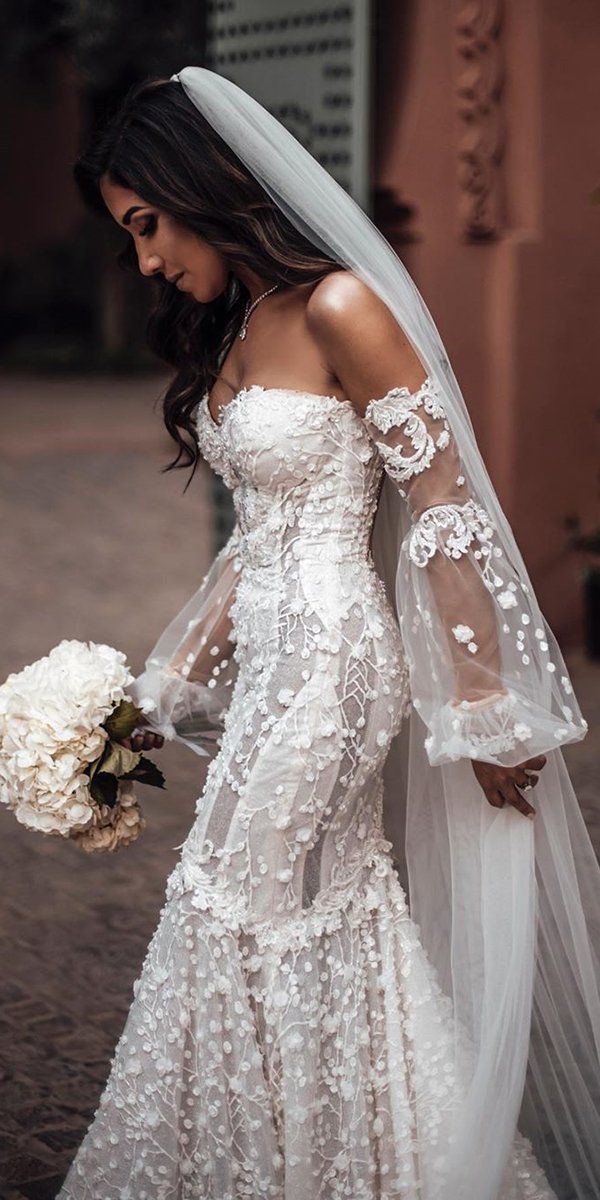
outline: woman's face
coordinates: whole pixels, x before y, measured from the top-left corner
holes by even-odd
[[[147,276],[162,274],[180,290],[189,293],[200,303],[209,303],[226,290],[229,274],[229,268],[222,254],[156,206],[147,203],[136,193],[111,181],[107,174],[100,180],[100,189],[105,203],[114,220],[130,232],[134,240],[140,272]]]

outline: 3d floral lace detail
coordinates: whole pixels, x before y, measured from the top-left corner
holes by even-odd
[[[196,431],[200,451],[208,463],[223,479],[227,487],[234,489],[239,482],[224,448],[220,427],[215,424],[208,410],[208,393],[205,391],[196,411]]]
[[[202,404],[197,419],[199,448],[232,489],[237,521],[234,533],[200,588],[197,613],[185,613],[171,663],[149,664],[148,681],[181,680],[175,700],[210,713],[210,704],[232,662],[237,666],[216,755],[210,761],[195,817],[173,873],[99,1107],[57,1200],[448,1200],[444,1177],[455,1112],[468,1077],[471,1047],[455,1045],[453,1016],[412,922],[383,831],[383,770],[389,748],[411,706],[406,647],[382,580],[375,571],[369,543],[384,463],[367,425],[349,404],[296,391],[247,389],[218,428]],[[526,1140],[517,1135],[499,1200],[555,1200]],[[466,538],[483,551],[487,524],[475,505],[437,530],[457,550]],[[408,407],[405,424],[416,440],[410,482],[432,478],[424,463],[453,460],[437,433],[434,458]],[[470,656],[466,636],[479,640],[478,624],[466,614],[450,636]],[[421,389],[418,419],[444,421],[433,393]],[[168,685],[155,703],[167,721],[170,703]],[[431,547],[423,524],[419,544],[426,558]],[[428,562],[464,562],[436,555]]]
[[[550,655],[550,637],[528,604],[530,589],[514,563],[507,561],[493,519],[474,494],[449,423],[439,382],[429,375],[413,394],[405,387],[392,387],[385,395],[368,402],[364,425],[377,448],[385,471],[407,503],[408,528],[403,543],[397,580],[400,621],[410,670],[413,704],[429,728],[424,744],[432,766],[464,757],[505,757],[523,748],[523,740],[545,747],[571,738],[576,728],[568,699],[556,695],[553,716],[529,703],[527,673],[539,668],[540,652],[548,654],[546,668],[550,676],[557,668]],[[443,679],[462,697],[459,716],[452,697],[443,694]],[[452,662],[444,662],[446,637],[452,649]],[[498,695],[509,692],[513,701],[496,703]],[[579,716],[576,727],[584,732],[587,723]],[[457,734],[457,721],[461,722],[462,733]]]
[[[518,746],[522,747],[523,757],[527,756],[527,742],[532,738],[532,728],[523,718],[523,705],[512,691],[495,693],[478,701],[451,703],[440,709],[435,722],[439,728],[438,737],[443,743],[445,753],[450,760],[456,761],[465,757],[477,757],[478,753],[499,755]],[[431,748],[436,740],[431,733],[426,739],[426,748]]]
[[[428,376],[417,390],[411,393],[407,387],[393,387],[384,397],[372,399],[367,406],[364,418],[383,434],[387,434],[393,429],[400,429],[411,444],[413,453],[407,453],[402,443],[391,445],[375,437],[387,471],[399,483],[403,483],[430,467],[435,454],[448,446],[450,439],[450,429],[441,400],[439,387],[434,379]],[[431,420],[427,423],[418,412],[420,407]],[[439,428],[431,428],[431,421],[441,424]]]
[[[475,538],[482,549],[482,553],[491,565],[492,548],[491,537],[493,529],[491,520],[485,509],[473,500],[469,500],[462,504],[434,505],[425,511],[419,518],[410,535],[409,552],[412,561],[419,567],[425,567],[434,554],[439,550],[451,558],[457,558],[466,553]]]

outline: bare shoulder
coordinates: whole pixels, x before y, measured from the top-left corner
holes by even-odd
[[[403,328],[386,304],[363,280],[350,271],[340,270],[331,273],[319,282],[311,294],[307,304],[306,319],[312,335],[319,346],[330,370],[339,380],[358,411],[363,414],[370,398],[385,394],[392,386],[405,385],[412,389],[418,387],[425,376],[425,370]]]
[[[377,323],[385,325],[389,331],[398,326],[396,320],[380,297],[360,278],[351,271],[341,269],[328,274],[313,290],[307,304],[307,320],[315,336],[331,334],[352,336],[367,323]]]

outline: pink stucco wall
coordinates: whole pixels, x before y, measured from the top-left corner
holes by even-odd
[[[598,394],[600,287],[600,207],[591,204],[591,193],[600,181],[597,127],[600,114],[600,8],[594,0],[513,0],[473,3],[451,0],[420,0],[410,7],[386,3],[382,8],[377,67],[375,187],[389,189],[414,212],[404,227],[386,231],[414,277],[438,325],[470,411],[484,458],[516,535],[546,616],[563,645],[582,640],[580,561],[569,551],[565,518],[578,514],[587,530],[598,524]],[[485,238],[474,237],[469,215],[477,212],[477,190],[481,182],[489,228]],[[472,150],[476,167],[473,180],[463,158]]]

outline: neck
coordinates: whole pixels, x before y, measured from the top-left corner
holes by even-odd
[[[247,267],[236,269],[236,274],[240,280],[248,290],[250,303],[252,303],[275,283],[273,280],[269,280],[256,274]]]

